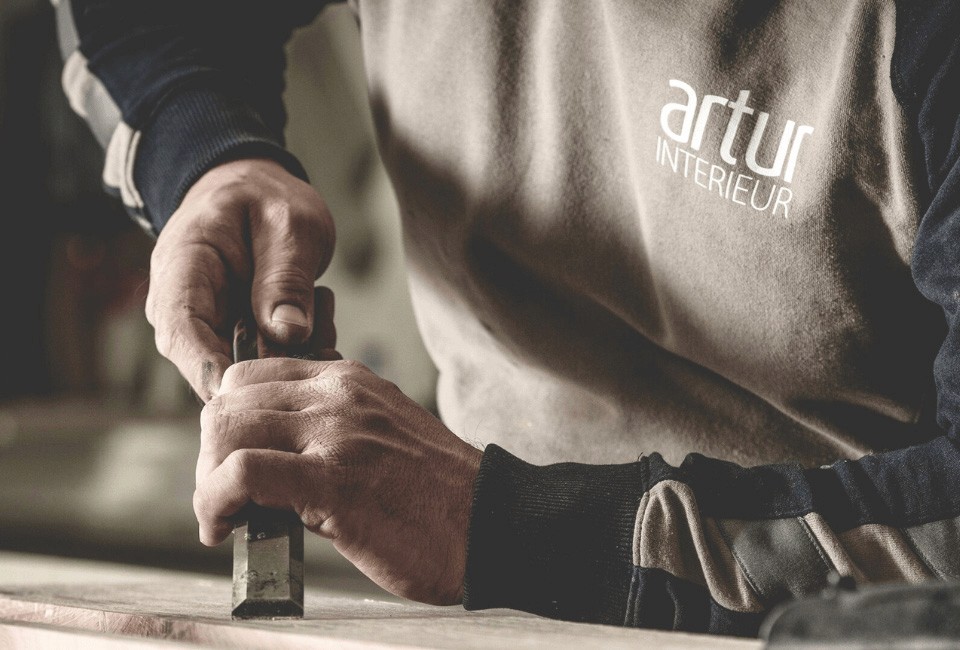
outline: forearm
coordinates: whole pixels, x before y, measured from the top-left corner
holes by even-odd
[[[468,546],[468,559],[464,603],[468,609],[508,607],[568,620],[623,624],[623,609],[631,583],[632,545],[637,509],[644,492],[644,462],[621,465],[594,466],[570,463],[540,467],[525,463],[494,444],[486,448],[475,487]]]
[[[692,454],[679,468],[668,465],[658,454],[621,466],[558,465],[534,468],[492,445],[485,453],[476,488],[468,548],[465,606],[469,609],[510,607],[563,619],[702,632],[754,635],[769,608],[786,599],[816,593],[826,585],[829,572],[852,576],[861,583],[960,577],[956,554],[960,493],[952,479],[960,468],[960,453],[952,441],[943,436],[925,445],[808,470],[786,464],[746,468]]]
[[[108,189],[121,197],[129,210],[158,232],[166,222],[192,184],[208,170],[220,163],[243,157],[272,158],[301,179],[307,176],[295,158],[284,150],[282,130],[285,118],[280,96],[283,88],[284,44],[294,27],[310,20],[322,7],[322,2],[273,7],[265,2],[226,3],[212,0],[190,3],[178,1],[159,3],[118,0],[94,3],[87,0],[73,0],[58,4],[58,22],[65,62],[64,87],[74,109],[85,118],[107,151],[104,179]]]

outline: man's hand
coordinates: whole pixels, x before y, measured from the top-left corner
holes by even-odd
[[[224,540],[234,527],[230,517],[250,501],[266,507],[295,511],[310,531],[333,540],[336,549],[378,584],[395,595],[433,604],[453,604],[461,601],[466,557],[466,539],[474,484],[482,453],[458,438],[433,416],[401,393],[398,388],[354,361],[319,362],[282,359],[264,359],[232,365],[224,375],[220,394],[206,405],[201,416],[202,433],[194,506],[203,543],[214,546]]]
[[[204,402],[218,393],[222,375],[231,363],[231,336],[236,315],[229,312],[229,300],[251,300],[260,331],[279,345],[299,344],[309,338],[314,321],[313,282],[330,262],[335,239],[333,222],[327,207],[311,186],[293,176],[277,163],[267,160],[239,160],[218,166],[205,174],[193,185],[159,237],[152,256],[150,286],[146,309],[148,321],[155,327],[156,345],[161,354],[173,362]],[[331,309],[318,309],[318,318],[332,318]],[[251,296],[235,294],[241,287],[252,287]]]

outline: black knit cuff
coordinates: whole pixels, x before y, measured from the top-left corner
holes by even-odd
[[[282,135],[273,132],[248,104],[211,89],[186,89],[167,99],[142,132],[136,155],[134,182],[143,200],[148,216],[159,233],[192,185],[208,170],[219,164],[243,158],[268,158],[276,161],[297,177],[307,181],[307,175],[299,161],[283,147]]]
[[[642,493],[641,463],[618,465],[588,465],[567,463],[538,467],[518,459],[494,444],[485,449],[475,488],[468,543],[468,552],[464,592],[464,608],[471,610],[500,607],[517,609],[555,618],[622,625],[632,572],[632,543],[636,513]]]

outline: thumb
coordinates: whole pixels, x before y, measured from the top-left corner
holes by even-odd
[[[266,232],[252,238],[252,250],[254,261],[251,301],[260,332],[275,343],[286,346],[300,344],[309,339],[313,328],[314,312],[314,281],[320,268],[321,254],[316,239],[296,237],[290,233],[286,236]]]
[[[307,496],[316,500],[320,487],[310,480],[320,475],[314,466],[318,461],[302,454],[266,449],[240,449],[233,452],[199,484],[194,494],[193,503],[200,529],[200,539],[206,545],[211,546],[221,543],[233,528],[232,517],[248,503],[252,502],[263,507],[304,513]]]

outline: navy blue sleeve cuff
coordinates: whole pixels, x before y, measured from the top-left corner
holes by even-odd
[[[187,191],[205,172],[219,164],[244,158],[265,158],[275,160],[296,177],[306,181],[308,176],[299,161],[283,147],[282,135],[273,132],[247,103],[211,89],[186,89],[165,100],[141,134],[133,174],[134,183],[141,195],[147,214],[158,233],[179,205]]]
[[[537,467],[518,459],[494,444],[485,449],[474,491],[464,591],[464,607],[469,610],[504,607],[567,620],[623,625],[632,571],[632,544],[636,514],[643,491],[642,462],[620,465],[588,465],[568,463]]]

